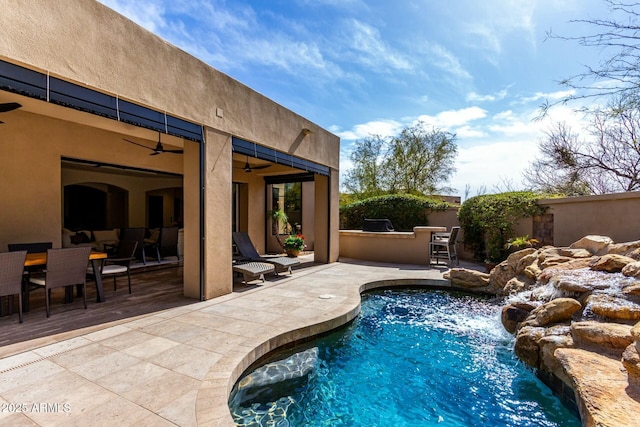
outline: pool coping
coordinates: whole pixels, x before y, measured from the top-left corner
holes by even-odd
[[[388,278],[354,284],[350,288],[352,302],[349,306],[336,309],[331,318],[318,322],[301,323],[290,330],[273,336],[258,344],[245,354],[237,353],[227,354],[209,371],[198,392],[196,403],[196,414],[198,425],[206,425],[235,426],[228,404],[228,399],[236,382],[248,368],[261,358],[292,343],[314,337],[339,328],[350,322],[360,313],[361,305],[361,294],[367,291],[380,288],[403,287],[412,286],[451,290],[466,290],[450,286],[450,281],[442,278]],[[442,271],[434,270],[441,276]]]

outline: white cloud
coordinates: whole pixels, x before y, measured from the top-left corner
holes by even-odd
[[[481,102],[490,101],[490,102],[502,100],[506,97],[508,92],[507,89],[504,89],[494,94],[481,95],[477,93],[472,91],[467,95],[466,100],[470,102]]]
[[[422,121],[427,125],[445,130],[452,131],[457,127],[465,125],[473,121],[485,118],[487,115],[487,111],[479,107],[474,106],[457,110],[449,110],[440,112],[434,116],[428,115],[422,115],[417,118],[417,121]]]
[[[541,100],[548,100],[557,101],[572,95],[575,93],[575,90],[563,90],[565,91],[543,92],[536,92],[533,96],[521,98],[521,102],[525,103],[538,101]]]
[[[457,57],[451,52],[442,46],[435,44],[429,46],[427,49],[431,56],[430,61],[432,65],[437,67],[459,79],[467,80],[471,80],[472,78],[471,74],[464,68]]]
[[[353,49],[362,54],[356,59],[366,65],[374,65],[385,69],[389,68],[406,71],[414,69],[410,60],[400,53],[390,48],[383,40],[377,29],[363,22],[353,19],[348,24],[350,31],[348,44]]]
[[[359,139],[372,135],[378,135],[383,137],[395,135],[401,130],[403,126],[402,123],[392,120],[380,120],[378,121],[372,121],[362,124],[355,125],[351,130],[339,132],[336,132],[339,137],[343,140],[351,141]]]

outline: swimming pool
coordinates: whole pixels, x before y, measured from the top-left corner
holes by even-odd
[[[441,291],[404,289],[374,291],[363,294],[362,312],[350,325],[281,355],[280,359],[254,371],[236,385],[229,401],[234,420],[239,426],[482,426],[545,426],[577,427],[582,424],[512,353],[513,337],[504,331],[499,319],[501,306],[477,297]],[[269,383],[275,377],[283,380],[276,383]]]

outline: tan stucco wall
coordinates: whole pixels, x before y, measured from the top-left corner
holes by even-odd
[[[545,199],[540,201],[541,205],[549,207],[548,213],[554,214],[554,245],[568,245],[587,235],[592,234],[610,236],[615,242],[622,242],[640,240],[640,222],[638,218],[640,210],[640,191],[614,194],[556,199]]]
[[[431,239],[431,233],[445,231],[445,227],[414,227],[414,232],[364,232],[360,230],[340,230],[340,257],[370,261],[404,264],[429,265],[429,243]]]
[[[181,157],[158,159],[153,163],[147,158],[160,156],[151,156],[122,141],[122,135],[38,115],[16,111],[11,113],[11,119],[2,124],[2,142],[0,146],[0,192],[3,196],[3,207],[0,211],[0,251],[5,250],[8,243],[43,241],[52,241],[55,247],[61,247],[62,210],[61,205],[63,184],[61,162],[61,156],[120,164],[153,166],[157,169],[175,173],[182,173],[182,161]],[[144,188],[133,180],[130,185],[134,200],[144,195]],[[144,225],[144,206],[141,214],[132,214],[131,226],[138,225],[138,215],[142,216],[142,225]],[[70,183],[75,180],[71,178],[66,182]]]

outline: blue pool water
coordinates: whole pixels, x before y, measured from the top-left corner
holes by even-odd
[[[230,407],[238,426],[394,426],[548,426],[577,427],[582,424],[514,355],[512,349],[513,337],[504,330],[499,320],[500,306],[479,298],[439,291],[409,290],[384,290],[363,294],[362,313],[350,325],[282,355],[283,362],[273,362],[248,376],[255,384],[236,388],[230,398]],[[289,378],[275,384],[263,384],[264,378],[277,376],[283,367]],[[298,358],[287,358],[293,353],[298,353]]]

